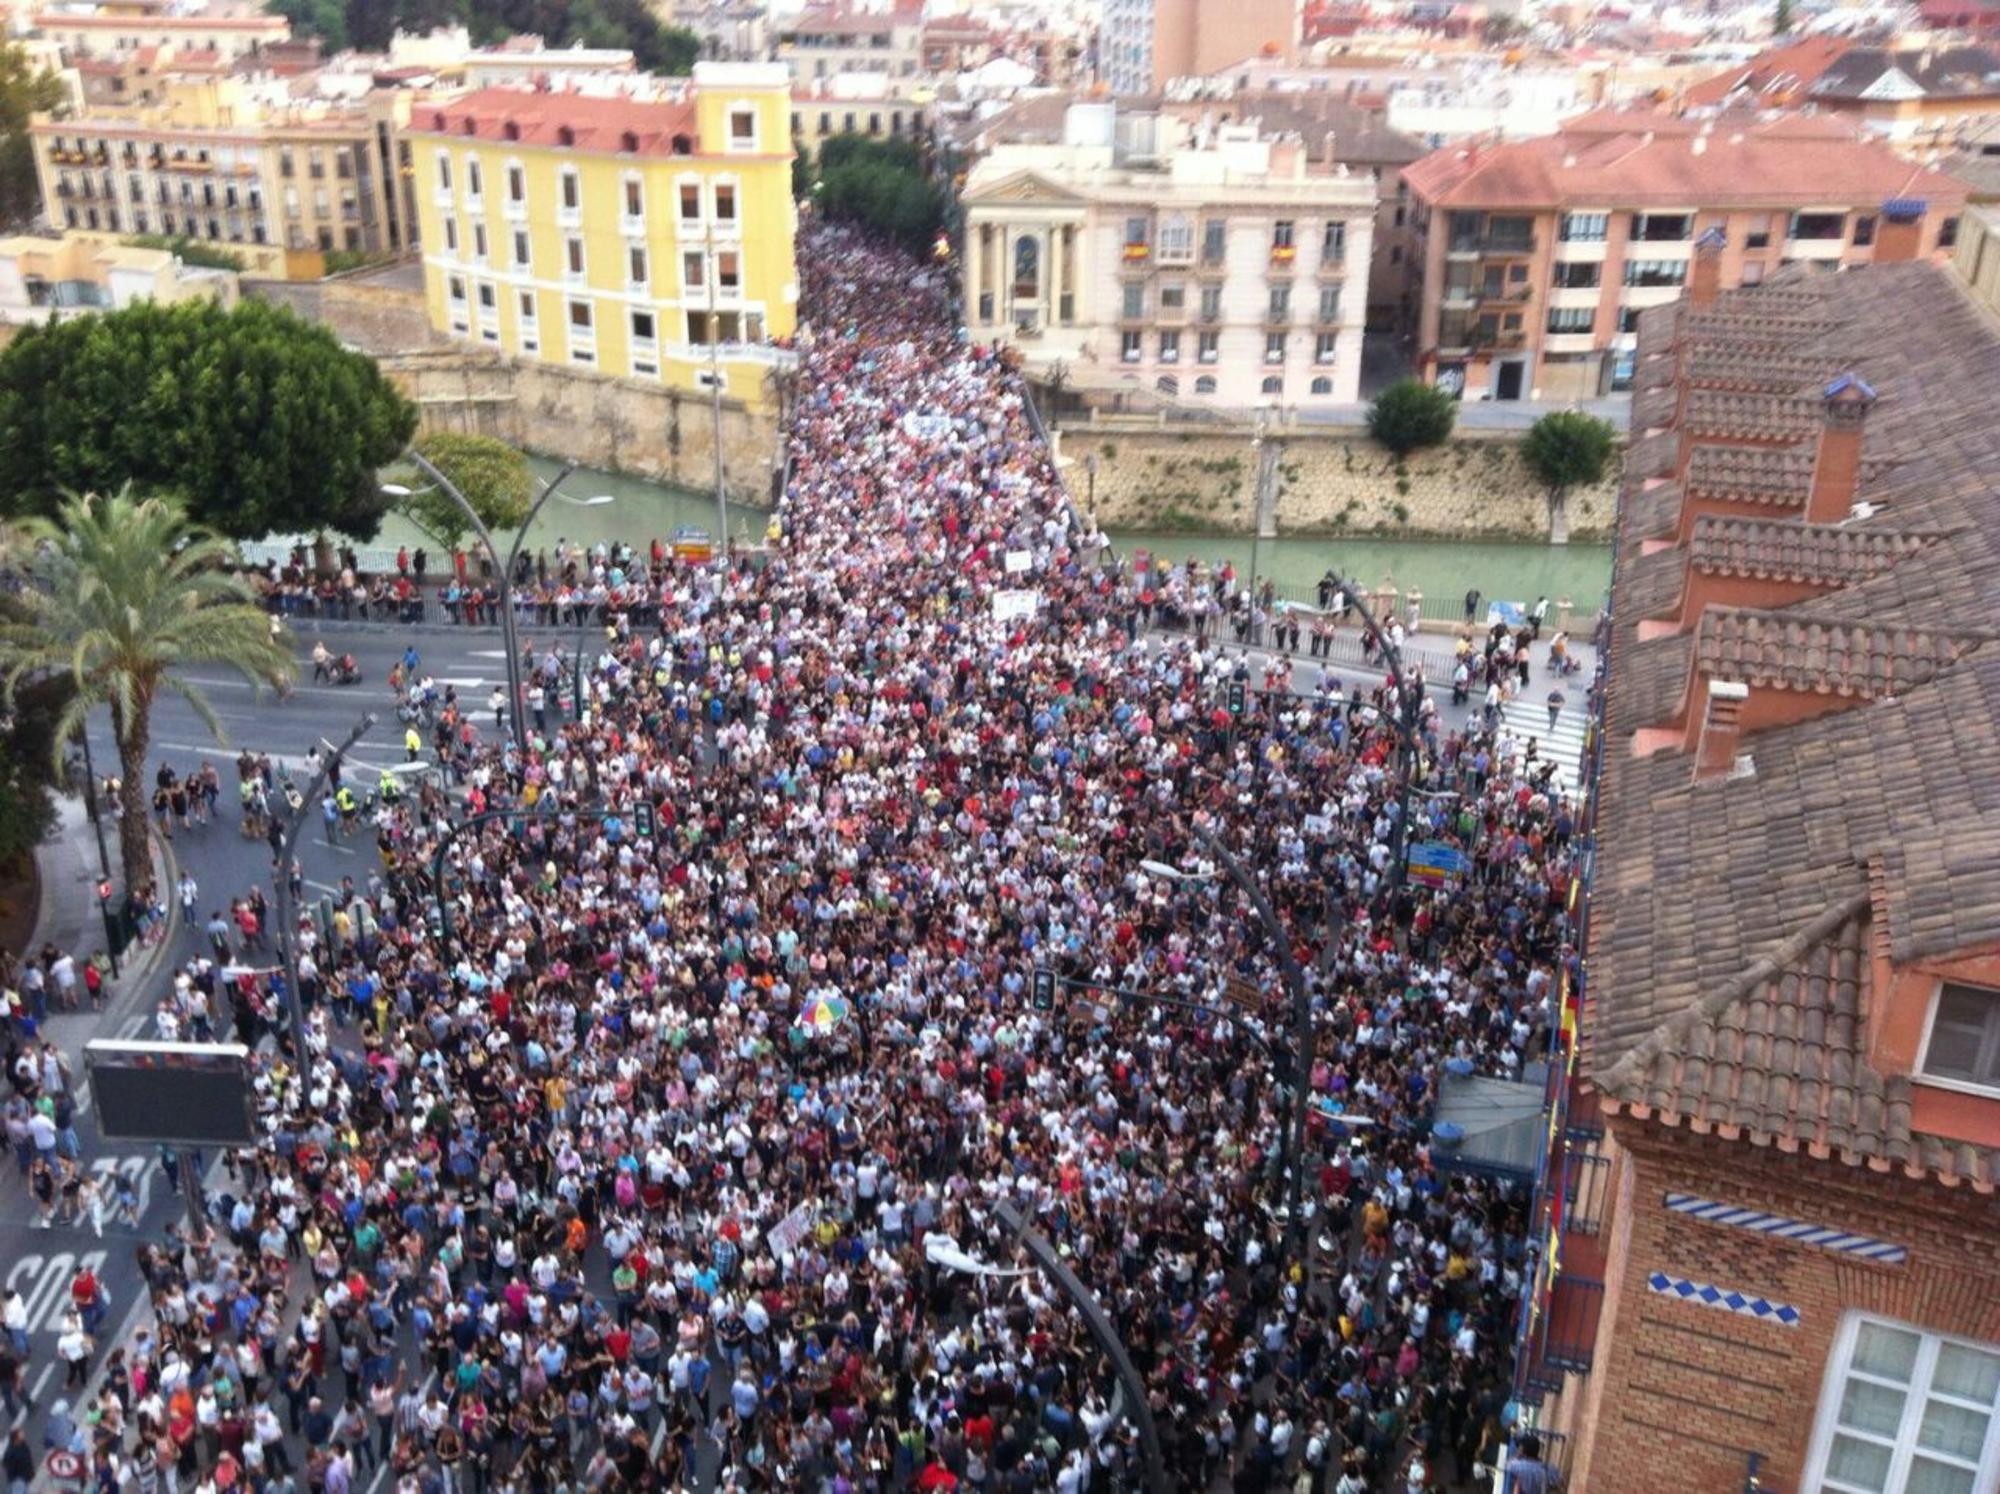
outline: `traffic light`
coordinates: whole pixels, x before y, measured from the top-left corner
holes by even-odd
[[[1246,695],[1245,686],[1242,681],[1232,681],[1229,687],[1228,698],[1228,711],[1232,717],[1241,717],[1246,711]]]
[[[641,838],[651,839],[654,834],[654,807],[650,800],[640,799],[635,808],[634,819],[638,834]]]
[[[1038,967],[1034,974],[1032,1001],[1035,1010],[1044,1012],[1051,1011],[1055,1004],[1055,978],[1052,970],[1045,967]]]

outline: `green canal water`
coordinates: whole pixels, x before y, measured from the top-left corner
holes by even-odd
[[[1550,546],[1527,543],[1494,543],[1319,537],[1256,541],[1257,573],[1273,577],[1282,593],[1309,598],[1320,576],[1331,567],[1371,588],[1391,577],[1398,590],[1420,589],[1431,612],[1447,609],[1454,615],[1466,590],[1476,585],[1488,599],[1532,602],[1538,595],[1575,602],[1578,612],[1593,612],[1601,603],[1610,572],[1611,550],[1603,545]],[[559,538],[590,545],[600,540],[643,543],[687,526],[713,532],[716,511],[712,494],[619,474],[579,468],[562,491],[577,498],[611,496],[613,503],[584,508],[552,500],[537,521],[534,548],[552,547]],[[1249,537],[1119,531],[1111,536],[1121,556],[1143,549],[1177,563],[1193,557],[1212,566],[1230,561],[1246,576],[1253,560]],[[760,542],[768,515],[762,510],[731,504],[729,518],[731,537],[738,542]],[[376,547],[416,546],[424,540],[407,522],[392,514],[385,521]],[[546,479],[558,471],[557,463],[535,458],[534,467]],[[513,538],[501,533],[503,547]]]

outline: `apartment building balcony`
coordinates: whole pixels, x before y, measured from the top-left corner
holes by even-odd
[[[1296,323],[1291,309],[1280,310],[1267,308],[1262,319],[1262,324],[1268,331],[1290,331]]]
[[[1478,303],[1479,293],[1475,287],[1469,284],[1448,284],[1443,288],[1440,298],[1441,306],[1448,309],[1468,310]]]
[[[1337,281],[1344,280],[1346,275],[1346,264],[1344,258],[1323,258],[1315,268],[1315,277],[1322,281]]]
[[[1505,257],[1524,257],[1535,253],[1536,243],[1534,235],[1498,234],[1487,233],[1479,238],[1478,251],[1482,258]]]
[[[1192,243],[1180,245],[1163,242],[1159,245],[1156,258],[1159,264],[1166,266],[1184,267],[1195,263],[1195,253]]]
[[[528,206],[525,199],[505,198],[502,204],[503,217],[506,221],[518,223],[525,222],[528,216]]]
[[[1480,302],[1490,304],[1519,304],[1531,300],[1534,293],[1533,287],[1526,283],[1501,287],[1483,287],[1477,296]]]
[[[1123,245],[1121,256],[1123,261],[1129,266],[1143,266],[1151,262],[1151,246],[1142,242],[1129,242]]]

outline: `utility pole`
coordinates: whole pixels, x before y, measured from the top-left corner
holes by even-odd
[[[712,436],[714,482],[718,525],[715,553],[726,565],[729,545],[723,438],[722,378],[720,360],[720,311],[717,305],[719,289],[719,256],[715,248],[713,214],[706,224],[706,239],[709,252],[708,318],[710,365],[710,386],[713,429]]]

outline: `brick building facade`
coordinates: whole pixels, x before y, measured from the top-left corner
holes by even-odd
[[[1621,498],[1579,1054],[1549,1218],[1561,1271],[1532,1319],[1521,1388],[1576,1489],[1638,1494],[1744,1490],[1988,1494],[2000,1486],[2000,729],[2000,334],[1945,268],[1908,262],[1834,274],[1791,270],[1755,290],[1719,291],[1714,273],[1695,276],[1691,297],[1641,320],[1632,436]]]

